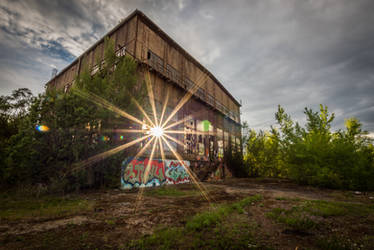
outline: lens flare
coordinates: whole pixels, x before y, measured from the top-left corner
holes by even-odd
[[[198,179],[194,172],[184,162],[181,156],[171,145],[169,141],[174,142],[184,147],[184,143],[170,134],[185,134],[184,129],[178,130],[177,126],[191,119],[191,116],[198,116],[201,111],[193,113],[188,116],[173,122],[170,121],[194,94],[200,87],[207,77],[207,74],[202,74],[199,78],[196,85],[189,89],[167,117],[166,116],[169,97],[169,87],[168,89],[159,120],[157,112],[150,73],[145,74],[145,80],[150,104],[153,115],[153,120],[134,98],[133,99],[137,107],[144,117],[147,123],[127,113],[101,97],[94,94],[88,91],[82,91],[75,88],[74,93],[93,102],[93,103],[132,121],[141,125],[141,129],[114,129],[108,131],[104,130],[101,132],[121,133],[114,138],[119,138],[120,141],[124,141],[126,137],[122,134],[131,133],[144,133],[145,135],[104,152],[100,153],[80,162],[74,164],[71,171],[88,167],[129,147],[137,144],[141,144],[141,148],[137,153],[134,158],[141,156],[152,143],[152,147],[147,166],[143,174],[143,180],[148,181],[149,174],[152,169],[151,161],[155,155],[156,148],[159,148],[162,160],[165,161],[164,143],[188,174],[192,182],[198,189],[203,197],[210,203],[212,200],[207,189]],[[136,198],[134,211],[137,212],[143,200],[143,190],[141,187]],[[211,135],[216,133],[209,132],[209,129],[205,129],[204,132],[192,131],[187,132],[188,134],[205,135]],[[48,127],[44,125],[40,125],[35,128],[41,132],[45,132],[50,131]],[[98,139],[105,142],[110,140],[110,136],[102,136]]]
[[[103,136],[105,135],[101,136],[101,141],[105,141],[103,142],[108,141],[111,139],[107,136]]]
[[[151,128],[150,129],[150,133],[152,136],[159,137],[164,135],[164,131],[162,127],[156,126]]]
[[[48,127],[45,125],[39,125],[35,127],[37,128],[36,129],[41,132],[48,132],[49,131],[49,127]]]

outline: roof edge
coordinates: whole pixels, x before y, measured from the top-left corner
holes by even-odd
[[[119,28],[130,20],[138,14],[139,14],[140,11],[137,9],[136,8],[133,12],[124,19],[121,21],[113,28],[91,46],[87,49],[79,56],[73,61],[59,72],[54,77],[49,80],[48,81],[46,84],[47,85],[67,70],[74,64],[79,61],[79,59],[83,57],[88,52],[92,49],[96,47],[97,45],[103,41],[104,41],[105,37],[109,36],[119,29]]]
[[[155,32],[157,32],[163,36],[176,47],[177,47],[177,49],[181,50],[184,55],[188,58],[192,60],[202,71],[210,76],[221,88],[225,93],[229,95],[234,102],[240,107],[241,107],[241,105],[223,85],[212,73],[197,60],[191,55],[180,45],[165,32],[147,16],[141,11],[140,10],[136,10],[139,15],[147,22],[151,25]]]
[[[147,16],[141,11],[136,8],[131,14],[121,21],[112,29],[108,32],[100,39],[87,49],[71,63],[60,71],[58,74],[49,80],[46,84],[47,85],[67,70],[74,64],[78,62],[80,58],[81,58],[105,39],[105,37],[109,36],[119,29],[123,25],[136,16],[140,16],[144,20],[153,27],[154,31],[160,34],[170,42],[195,64],[205,73],[212,78],[231,99],[241,108],[241,105],[214,75],[205,67],[197,60],[192,56],[182,47],[173,39],[156,24]]]

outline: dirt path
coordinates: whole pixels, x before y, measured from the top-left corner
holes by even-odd
[[[5,246],[9,249],[22,247],[27,242],[31,242],[31,248],[43,248],[40,242],[40,237],[47,238],[52,235],[68,239],[73,236],[82,238],[89,237],[95,246],[95,238],[100,246],[104,242],[118,241],[118,237],[123,237],[135,239],[143,235],[152,234],[159,225],[178,227],[185,225],[187,219],[199,212],[210,209],[209,204],[196,189],[194,185],[186,184],[173,186],[182,195],[157,195],[157,188],[146,189],[136,211],[134,206],[139,200],[138,191],[129,191],[111,190],[82,194],[81,198],[96,203],[91,211],[48,220],[35,218],[31,220],[1,221],[0,226],[0,246]],[[272,207],[284,205],[276,203],[276,199],[298,199],[305,200],[346,201],[365,204],[372,202],[373,193],[368,193],[356,195],[352,192],[325,190],[309,187],[302,187],[283,180],[277,180],[231,179],[224,182],[210,183],[202,183],[209,190],[209,195],[213,202],[218,204],[234,202],[249,196],[260,194],[264,198],[263,207],[253,208],[260,221],[270,234],[276,235],[281,233],[282,229],[274,229],[270,221],[261,219]],[[88,232],[89,236],[85,236]]]

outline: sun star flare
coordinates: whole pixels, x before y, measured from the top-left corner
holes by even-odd
[[[150,133],[152,136],[159,137],[164,135],[164,129],[162,127],[156,126],[151,128],[150,129]]]

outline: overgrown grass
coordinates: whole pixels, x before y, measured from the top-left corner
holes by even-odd
[[[352,249],[352,245],[344,239],[340,238],[342,237],[333,236],[329,236],[331,237],[327,237],[321,238],[316,242],[318,247],[321,249],[326,250],[348,250]]]
[[[262,200],[262,195],[253,195],[255,196],[248,197],[240,201],[230,205],[225,205],[218,207],[211,211],[207,211],[196,215],[191,219],[187,222],[186,227],[187,230],[201,231],[203,229],[219,223],[227,216],[235,211],[241,214],[244,212],[244,208],[251,204]]]
[[[301,201],[301,199],[299,198],[285,197],[275,197],[276,200],[283,201],[293,201],[298,202],[296,201]]]
[[[278,222],[285,224],[293,229],[302,231],[306,231],[317,228],[320,224],[317,219],[319,217],[326,218],[333,217],[342,216],[365,217],[374,212],[374,206],[372,205],[356,204],[352,203],[340,202],[324,201],[320,200],[308,200],[306,201],[301,201],[296,205],[291,208],[287,209],[281,208],[275,208],[266,214],[267,217],[273,219]]]
[[[248,206],[255,205],[258,201],[262,200],[262,196],[256,195],[244,199],[233,204],[219,206],[208,211],[197,214],[188,220],[185,227],[181,227],[163,228],[156,230],[154,234],[142,238],[131,243],[130,247],[136,249],[173,249],[181,247],[192,249],[229,249],[244,249],[257,248],[252,236],[251,229],[253,225],[248,223],[247,220],[243,223],[239,219],[233,220],[236,215],[240,216]]]
[[[372,205],[359,204],[343,202],[336,202],[317,200],[310,201],[305,201],[303,205],[304,209],[313,215],[320,216],[325,218],[335,216],[366,216],[370,214],[370,213],[374,213],[374,206]]]
[[[145,194],[151,196],[170,196],[177,197],[191,195],[196,195],[198,191],[194,190],[181,190],[171,186],[162,186],[160,187],[155,187],[148,190],[146,190]]]
[[[293,207],[290,209],[274,208],[272,211],[267,213],[266,216],[286,225],[290,227],[295,230],[303,231],[307,231],[311,229],[316,228],[318,224],[311,219],[298,207]]]
[[[94,202],[86,200],[81,199],[77,199],[58,197],[49,197],[49,196],[37,198],[26,197],[10,197],[3,195],[0,199],[0,220],[9,220],[32,219],[36,218],[39,219],[45,219],[56,218],[76,214],[85,212],[89,211],[93,209]]]

